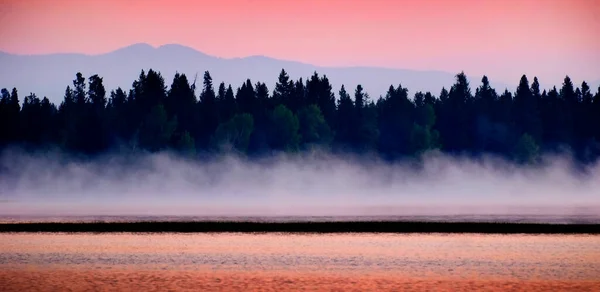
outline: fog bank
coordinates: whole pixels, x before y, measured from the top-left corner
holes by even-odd
[[[186,159],[167,153],[139,155],[133,157],[110,155],[91,161],[74,160],[62,153],[26,154],[16,151],[5,151],[0,158],[0,215],[20,216],[31,215],[142,215],[219,216],[370,215],[502,214],[515,213],[544,214],[548,213],[559,214],[598,213],[600,202],[600,165],[592,165],[584,172],[575,172],[570,161],[563,157],[545,157],[542,166],[524,167],[490,157],[477,160],[452,157],[436,153],[428,153],[420,164],[403,162],[387,163],[371,157],[356,157],[315,152],[290,155],[283,154],[259,160],[250,160],[232,155],[225,155],[201,161]]]

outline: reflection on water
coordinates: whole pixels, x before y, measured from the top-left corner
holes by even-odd
[[[294,234],[0,234],[0,285],[8,291],[88,290],[92,289],[143,290],[221,289],[279,291],[283,289],[344,290],[350,289],[367,290],[429,289],[454,291],[463,290],[554,290],[593,291],[595,287],[600,287],[600,236],[574,235],[510,235],[380,234],[342,234],[320,235]]]

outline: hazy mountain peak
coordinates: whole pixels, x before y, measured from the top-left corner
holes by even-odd
[[[156,48],[147,43],[138,43],[127,46],[126,46],[108,53],[110,54],[112,53],[127,52],[146,51],[150,51],[155,49]]]
[[[183,54],[185,56],[193,56],[197,57],[199,56],[208,57],[214,57],[190,47],[178,44],[165,44],[156,48],[156,50],[162,53],[177,55]]]
[[[169,44],[164,44],[158,47],[157,48],[157,49],[161,50],[187,50],[197,52],[200,52],[191,47],[178,44],[171,43]]]
[[[419,91],[430,91],[435,94],[439,93],[442,87],[450,88],[454,81],[456,73],[371,67],[324,67],[293,61],[277,59],[262,55],[257,55],[241,58],[221,58],[209,55],[190,47],[178,44],[166,44],[156,47],[146,43],[136,43],[105,54],[94,55],[74,54],[59,54],[24,56],[11,54],[1,55],[3,64],[0,68],[0,88],[9,88],[16,87],[22,92],[33,92],[40,96],[47,96],[51,101],[58,103],[62,100],[66,86],[71,84],[77,72],[81,72],[86,78],[95,73],[104,78],[105,86],[108,92],[119,87],[127,90],[134,80],[138,78],[140,71],[151,68],[160,72],[166,80],[171,80],[176,71],[191,76],[209,70],[216,84],[222,82],[237,87],[249,78],[254,82],[265,82],[271,92],[283,67],[293,80],[308,79],[315,71],[321,76],[327,75],[335,93],[343,84],[350,90],[360,84],[372,96],[384,95],[390,85],[402,84],[412,93]],[[491,78],[493,87],[502,88],[508,87]],[[478,86],[478,82],[472,82],[471,87]]]

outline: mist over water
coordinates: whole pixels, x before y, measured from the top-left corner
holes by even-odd
[[[319,151],[274,155],[268,158],[252,160],[234,155],[223,155],[201,160],[186,159],[169,153],[134,155],[108,155],[92,160],[78,160],[58,152],[32,154],[11,150],[0,155],[0,216],[99,216],[103,215],[126,216],[390,216],[470,214],[474,215],[517,214],[562,216],[600,214],[600,164],[591,165],[584,171],[576,171],[569,159],[562,157],[546,157],[541,165],[528,167],[520,166],[492,157],[474,159],[453,157],[434,152],[425,155],[422,161],[389,163],[370,156],[335,155]]]

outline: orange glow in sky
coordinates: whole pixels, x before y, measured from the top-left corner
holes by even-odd
[[[425,70],[466,71],[473,74],[490,74],[514,83],[521,74],[532,74],[564,77],[567,73],[576,78],[600,79],[600,1],[594,0],[226,0],[211,1],[155,0],[0,0],[0,51],[22,54],[69,52],[92,54],[104,53],[135,43],[148,43],[155,46],[171,43],[186,45],[208,54],[223,57],[239,57],[258,55],[305,62],[325,66],[377,66]]]

